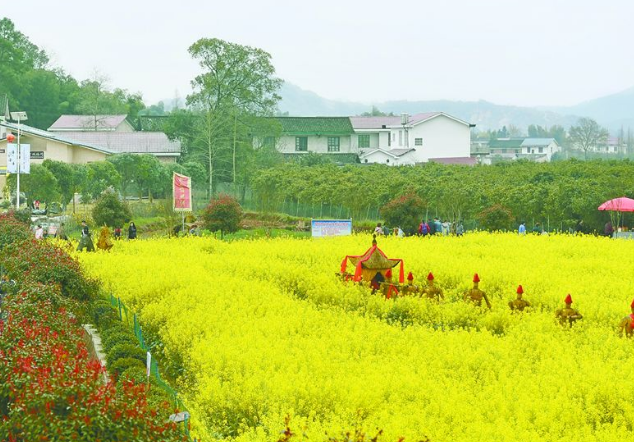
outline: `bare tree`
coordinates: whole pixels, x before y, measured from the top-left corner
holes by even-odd
[[[570,144],[584,152],[584,159],[587,159],[587,152],[605,144],[609,135],[607,130],[599,125],[595,120],[588,118],[580,118],[577,123],[577,125],[570,128],[569,135]]]

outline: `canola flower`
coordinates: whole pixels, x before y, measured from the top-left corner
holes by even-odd
[[[369,433],[383,428],[385,440],[418,440],[428,436],[432,441],[580,441],[612,441],[630,437],[634,420],[634,406],[627,396],[634,379],[633,341],[619,337],[615,326],[628,313],[634,290],[634,242],[565,235],[542,236],[478,233],[462,237],[406,238],[379,238],[379,246],[390,257],[402,258],[420,285],[430,270],[445,293],[445,302],[438,303],[414,297],[386,300],[357,285],[341,282],[335,275],[343,256],[365,252],[371,239],[368,235],[323,239],[259,239],[227,243],[208,238],[163,239],[117,243],[110,253],[77,254],[84,268],[137,311],[143,323],[158,331],[168,357],[184,361],[184,373],[177,385],[193,415],[194,433],[206,440],[228,438],[244,441],[277,440],[287,414],[294,431],[315,442],[360,427]],[[481,276],[480,288],[486,292],[494,307],[489,312],[461,301],[476,271]],[[568,292],[585,319],[571,327],[561,327],[553,317]],[[508,305],[520,283],[533,307],[528,314],[511,313]]]

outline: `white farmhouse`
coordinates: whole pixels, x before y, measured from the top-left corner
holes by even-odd
[[[550,162],[554,154],[560,152],[561,148],[554,138],[525,138],[521,144],[521,155],[531,157],[537,162]]]
[[[470,164],[470,129],[473,125],[442,112],[416,114],[412,116],[404,115],[400,117],[391,116],[383,117],[349,117],[355,133],[352,142],[352,148],[358,148],[361,163],[381,163],[393,165],[413,164],[431,161],[461,163]]]

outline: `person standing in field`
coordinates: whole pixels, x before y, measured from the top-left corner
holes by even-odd
[[[517,298],[509,303],[510,309],[514,311],[522,311],[531,306],[529,302],[523,299],[523,293],[524,293],[522,285],[519,285],[516,290]]]
[[[563,309],[556,310],[556,317],[562,325],[567,324],[572,325],[576,321],[582,319],[583,317],[579,312],[571,307],[571,305],[573,302],[570,294],[568,294],[564,301],[566,305]]]
[[[614,232],[614,229],[612,224],[611,221],[609,221],[605,224],[604,231],[604,235],[607,237],[612,237]]]
[[[521,235],[525,235],[526,233],[526,229],[525,222],[522,221],[519,226],[518,230],[518,234]]]
[[[632,337],[634,333],[634,299],[630,305],[631,309],[631,313],[622,319],[619,325],[619,328],[622,335],[628,338]]]
[[[444,220],[441,225],[442,231],[442,235],[444,236],[448,236],[450,232],[450,223],[446,220]]]
[[[438,218],[434,218],[434,233],[437,234],[441,234],[442,232],[442,224]]]
[[[130,221],[129,227],[128,230],[128,238],[129,240],[136,239],[137,237],[137,229],[134,223],[135,222]]]
[[[68,238],[65,232],[65,223],[62,222],[59,227],[55,234],[55,237],[66,241],[69,239]]]
[[[457,225],[456,226],[456,235],[458,236],[462,236],[464,233],[464,227],[462,223],[462,221],[458,221]]]
[[[95,250],[94,245],[92,241],[90,231],[88,226],[85,220],[82,220],[81,225],[81,236],[77,251],[81,251],[85,248],[90,252]]]
[[[41,225],[37,225],[37,227],[35,231],[35,239],[38,240],[42,240],[44,237],[44,233],[43,229]]]
[[[466,292],[463,297],[466,300],[473,302],[475,305],[480,306],[482,305],[483,298],[487,306],[487,308],[491,309],[491,304],[486,295],[483,291],[479,289],[479,285],[480,279],[477,273],[474,276],[473,281],[474,285],[472,289]]]

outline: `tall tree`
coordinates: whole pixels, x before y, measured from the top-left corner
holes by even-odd
[[[124,198],[127,196],[127,189],[135,180],[136,174],[141,160],[141,156],[128,153],[124,153],[111,156],[106,160],[113,164],[120,176],[121,180],[120,179],[121,192]]]
[[[208,171],[209,195],[213,194],[213,186],[217,168],[229,167],[235,181],[235,163],[238,134],[238,121],[250,116],[272,115],[280,98],[277,93],[283,81],[276,77],[270,54],[260,49],[215,39],[202,38],[189,47],[189,53],[199,64],[204,71],[192,81],[192,94],[187,97],[187,102],[199,116],[191,126],[193,132],[189,135],[192,150],[197,152],[199,156],[204,156]],[[226,165],[226,156],[230,162]],[[240,125],[241,130],[246,126]]]
[[[106,115],[119,114],[126,114],[129,120],[133,125],[137,125],[137,119],[139,111],[145,108],[142,98],[140,94],[130,94],[126,90],[117,88],[113,91],[109,90],[108,77],[102,74],[98,71],[95,71],[90,79],[82,81],[79,93],[79,101],[76,108],[79,114],[92,116],[88,129],[98,130],[103,125],[103,121]]]
[[[576,126],[571,126],[569,133],[569,140],[572,146],[584,151],[584,159],[587,159],[587,155],[588,151],[606,143],[609,134],[607,130],[599,125],[595,120],[588,118],[580,118]]]

